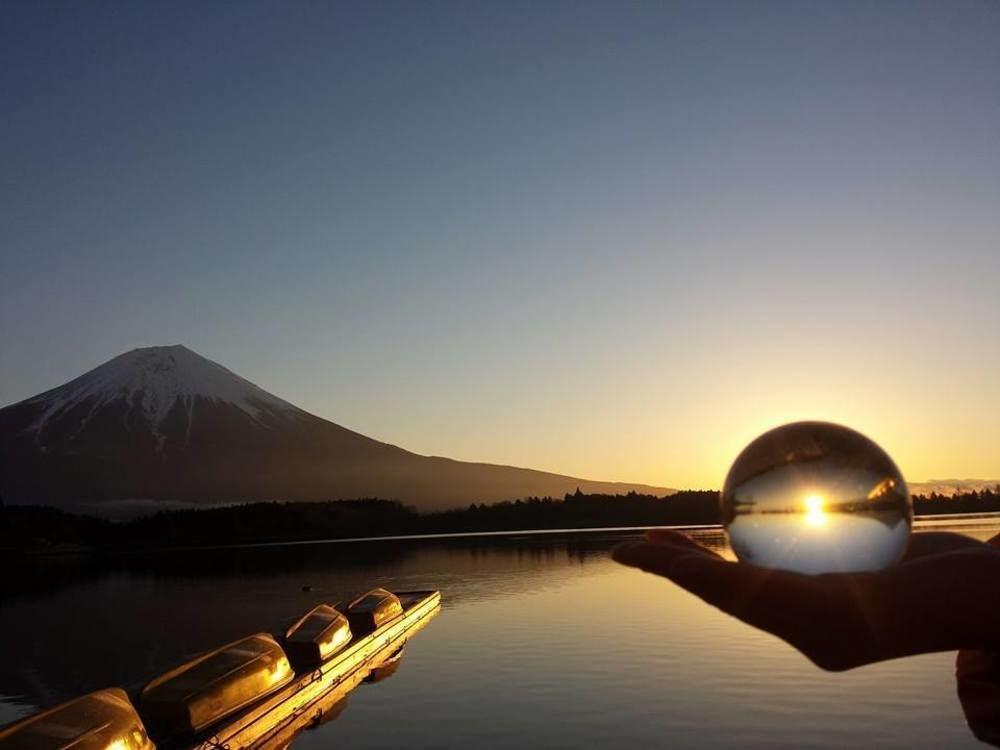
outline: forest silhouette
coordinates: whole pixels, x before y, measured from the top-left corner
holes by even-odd
[[[708,526],[720,524],[718,491],[686,490],[664,497],[637,494],[613,495],[584,494],[578,490],[561,498],[533,497],[490,504],[471,504],[466,508],[423,514],[397,501],[381,499],[339,500],[324,502],[266,502],[201,509],[167,510],[122,523],[41,506],[0,505],[0,550],[8,552],[48,552],[202,546],[337,539],[382,536],[618,527],[679,526]],[[1000,485],[992,489],[953,496],[914,496],[914,513],[920,515],[989,513],[1000,511]]]

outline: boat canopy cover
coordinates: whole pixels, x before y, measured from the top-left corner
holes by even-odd
[[[349,604],[347,611],[351,626],[356,632],[375,629],[401,615],[403,611],[399,598],[394,594],[384,589],[376,588],[356,598]]]
[[[262,633],[229,644],[186,663],[151,681],[142,691],[141,707],[156,736],[160,733],[171,735],[198,732],[219,720],[285,686],[294,679],[294,672],[282,648],[270,635]]]
[[[5,750],[106,750],[111,747],[117,750],[156,750],[125,691],[114,688],[91,693],[21,720],[0,731],[0,749]]]
[[[285,649],[297,670],[314,666],[341,651],[352,638],[351,628],[346,617],[330,605],[320,604],[300,618],[285,634]]]

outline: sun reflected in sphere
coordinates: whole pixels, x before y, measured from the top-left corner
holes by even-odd
[[[912,503],[904,479],[891,459],[879,446],[861,434],[842,426],[821,422],[800,422],[776,428],[755,439],[736,459],[726,479],[721,499],[723,520],[733,550],[740,560],[762,566],[812,574],[883,569],[897,562],[905,549],[912,523]]]
[[[822,496],[817,494],[807,495],[804,501],[805,510],[804,521],[807,525],[816,527],[825,525],[827,519],[824,510],[824,502]]]

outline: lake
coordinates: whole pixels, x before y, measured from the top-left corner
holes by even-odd
[[[823,672],[782,642],[723,615],[668,582],[613,563],[609,549],[640,532],[607,530],[287,545],[125,555],[108,558],[39,558],[14,564],[5,575],[0,610],[0,723],[90,690],[110,686],[133,687],[195,653],[257,631],[277,629],[310,606],[378,585],[399,589],[438,588],[443,593],[442,611],[408,644],[397,672],[383,681],[356,689],[338,718],[297,736],[293,748],[473,747],[477,748],[666,746],[677,748],[983,747],[968,730],[955,689],[953,652],[909,658],[836,674]],[[1000,518],[920,521],[920,527],[957,530],[984,539],[1000,531]],[[726,540],[718,530],[690,532],[705,542],[723,549]]]

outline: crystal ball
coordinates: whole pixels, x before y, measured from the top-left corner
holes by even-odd
[[[773,429],[756,438],[739,454],[728,473],[721,496],[722,518],[731,546],[739,560],[759,566],[810,574],[881,570],[898,562],[906,547],[912,524],[912,500],[902,475],[888,454],[866,436],[843,426],[824,422],[797,422]]]

